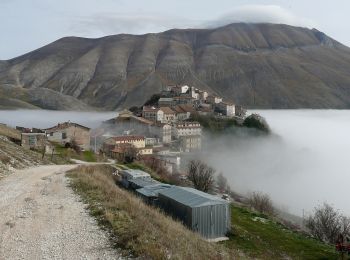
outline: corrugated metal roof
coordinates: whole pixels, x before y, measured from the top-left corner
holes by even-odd
[[[149,186],[160,184],[161,183],[151,178],[147,179],[140,178],[136,178],[136,179],[129,180],[129,183],[134,184],[140,187],[144,187]]]
[[[136,192],[143,195],[147,197],[157,197],[159,192],[165,189],[171,188],[172,186],[168,184],[157,184],[155,185],[147,186],[143,188],[137,189]]]
[[[209,205],[225,204],[229,203],[227,201],[215,196],[200,191],[192,188],[186,187],[185,187],[174,186],[170,188],[165,190],[160,191],[159,194],[160,194],[176,201],[184,205],[186,205],[192,207],[197,207]]]
[[[150,177],[150,174],[147,173],[141,170],[135,169],[125,169],[127,170],[122,170],[122,175],[124,175],[129,178],[127,179],[132,179],[144,177]]]

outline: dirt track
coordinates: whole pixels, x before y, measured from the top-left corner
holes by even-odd
[[[0,259],[115,259],[119,258],[117,251],[111,248],[106,234],[98,228],[94,219],[88,215],[84,205],[68,186],[64,172],[75,167],[71,165],[63,166],[52,165],[54,166],[43,166],[17,171],[13,174],[0,181]]]

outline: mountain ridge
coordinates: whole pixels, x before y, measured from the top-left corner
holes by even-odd
[[[0,92],[3,98],[14,98],[14,95],[7,95],[9,87],[21,88],[29,94],[39,88],[48,93],[54,91],[57,99],[64,100],[70,97],[69,102],[76,102],[82,110],[92,108],[112,110],[143,104],[152,94],[158,93],[165,84],[191,84],[223,96],[228,100],[253,108],[350,108],[350,49],[316,29],[310,29],[280,24],[253,24],[237,23],[213,29],[172,29],[164,32],[139,35],[119,34],[98,38],[64,37],[38,49],[18,57],[5,61],[0,61]],[[55,105],[48,106],[42,99],[34,105],[43,108],[71,110],[74,106],[61,105],[56,108]],[[32,99],[21,100],[33,105]]]

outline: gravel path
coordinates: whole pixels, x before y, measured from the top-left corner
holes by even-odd
[[[43,166],[17,171],[13,174],[0,181],[0,260],[23,259],[120,259],[117,251],[111,248],[108,239],[108,235],[98,227],[95,220],[85,211],[85,206],[67,185],[66,171],[75,167],[74,165],[61,166],[55,165],[51,166]]]

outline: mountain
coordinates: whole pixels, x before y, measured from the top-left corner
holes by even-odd
[[[121,34],[95,39],[72,37],[63,38],[25,55],[6,61],[0,61],[0,101],[7,100],[8,107],[23,107],[76,110],[98,109],[111,110],[143,104],[152,94],[159,92],[165,84],[188,84],[211,91],[224,97],[229,101],[255,108],[350,108],[350,49],[317,30],[278,24],[251,24],[237,23],[214,29],[175,29],[156,34],[134,35]]]

